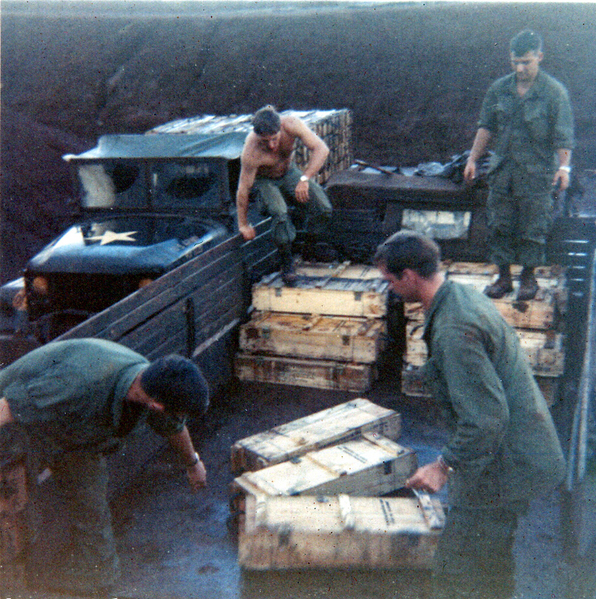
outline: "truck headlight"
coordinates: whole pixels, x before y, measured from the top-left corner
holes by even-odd
[[[138,289],[140,289],[148,285],[153,282],[154,279],[150,278],[144,278],[140,280],[138,284]]]
[[[32,282],[32,287],[35,292],[41,295],[47,295],[49,287],[47,278],[42,276],[36,276]]]

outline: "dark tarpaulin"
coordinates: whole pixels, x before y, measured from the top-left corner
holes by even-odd
[[[166,158],[221,158],[229,160],[240,158],[247,132],[232,131],[224,133],[196,134],[123,134],[105,135],[99,138],[97,146],[87,151],[77,155],[69,154],[62,156],[65,161],[77,160],[127,158],[145,159]]]

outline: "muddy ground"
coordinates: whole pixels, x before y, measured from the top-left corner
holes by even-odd
[[[103,132],[137,133],[169,120],[203,113],[247,113],[269,102],[281,109],[351,108],[354,115],[354,147],[356,157],[388,164],[410,165],[429,160],[443,161],[470,146],[482,97],[490,81],[508,71],[508,40],[527,25],[542,33],[545,43],[544,68],[567,85],[574,104],[578,135],[575,163],[577,168],[596,167],[596,5],[589,3],[434,3],[370,4],[362,2],[197,2],[4,0],[2,4],[2,251],[2,281],[17,276],[28,258],[54,237],[66,224],[71,186],[61,155],[88,149]]]

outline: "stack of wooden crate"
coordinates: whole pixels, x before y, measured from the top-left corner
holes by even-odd
[[[291,287],[284,286],[279,272],[265,278],[253,288],[252,304],[255,311],[250,321],[240,328],[240,351],[236,357],[235,370],[241,380],[266,382],[358,392],[368,389],[376,377],[376,364],[384,344],[387,283],[377,269],[366,265],[353,265],[348,262],[341,264],[304,263],[297,266],[298,281]]]
[[[316,177],[317,181],[322,185],[334,172],[349,168],[353,163],[352,140],[352,112],[346,108],[337,110],[318,110],[300,111],[288,110],[281,113],[282,116],[295,116],[301,119],[318,135],[325,141],[330,150],[327,161]],[[252,114],[223,116],[206,115],[177,120],[154,128],[149,133],[166,133],[170,134],[187,133],[209,134],[216,133],[241,132],[248,133],[252,128]],[[309,160],[309,150],[298,140],[295,147],[295,161],[300,168],[304,168]]]
[[[536,269],[537,280],[540,288],[534,300],[522,302],[516,300],[521,267],[513,266],[514,291],[493,302],[508,323],[517,330],[522,346],[526,351],[536,379],[548,403],[552,404],[557,392],[557,383],[564,366],[564,356],[563,333],[561,329],[561,316],[564,312],[567,298],[563,268],[556,266],[549,266]],[[422,307],[418,302],[405,305],[407,347],[402,374],[402,391],[405,395],[416,396],[424,396],[428,394],[419,375],[419,369],[426,360],[427,354],[426,345],[422,338],[424,326],[424,317]],[[446,262],[443,266],[447,279],[472,286],[480,293],[497,278],[495,265],[482,263]]]
[[[248,569],[327,568],[332,567],[429,568],[444,520],[441,503],[426,496],[414,497],[380,497],[403,487],[417,465],[416,453],[396,443],[401,431],[401,419],[399,413],[359,398],[236,442],[231,451],[232,468],[238,476],[231,485],[233,511],[237,516],[240,565]]]

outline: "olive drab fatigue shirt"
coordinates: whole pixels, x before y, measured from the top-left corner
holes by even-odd
[[[453,431],[442,452],[444,460],[455,469],[449,480],[449,500],[451,505],[471,508],[508,507],[553,489],[564,479],[565,461],[555,428],[546,403],[535,381],[529,365],[514,329],[506,323],[490,299],[469,287],[447,280],[439,289],[426,316],[424,338],[427,344],[429,357],[424,369],[426,379],[435,397],[443,406]]]
[[[538,174],[553,174],[557,167],[556,150],[561,149],[574,149],[574,126],[572,110],[567,90],[561,83],[540,69],[536,78],[530,88],[522,98],[517,94],[515,73],[511,73],[495,81],[490,87],[483,101],[478,126],[489,130],[495,139],[495,154],[490,158],[489,171],[494,171],[505,159],[511,159],[531,172]]]
[[[137,375],[149,365],[148,360],[141,355],[119,344],[99,339],[80,339],[52,342],[30,352],[0,372],[0,397],[6,398],[15,421],[28,433],[38,454],[48,463],[69,451],[84,449],[96,452],[113,450],[123,437],[145,421],[161,435],[168,436],[183,429],[184,421],[165,414],[151,412],[143,406],[124,401],[126,394]]]

